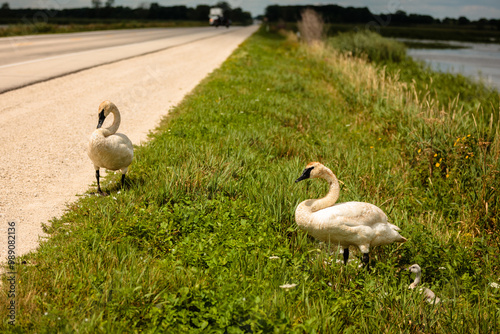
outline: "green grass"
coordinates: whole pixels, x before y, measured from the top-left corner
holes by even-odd
[[[111,196],[84,196],[62,218],[52,221],[46,231],[53,236],[41,245],[39,251],[23,258],[29,265],[18,265],[17,325],[7,326],[6,309],[0,309],[1,332],[64,332],[99,333],[103,332],[232,333],[252,332],[391,333],[449,332],[491,333],[500,331],[500,290],[488,285],[499,280],[498,183],[500,144],[498,140],[498,96],[468,81],[431,73],[416,64],[404,69],[393,63],[372,63],[340,53],[326,45],[300,46],[295,40],[262,30],[250,38],[217,70],[208,77],[166,118],[149,143],[137,148],[126,188],[118,192],[119,176],[109,176],[103,187]],[[366,272],[354,262],[345,267],[335,261],[342,257],[298,230],[294,220],[294,209],[301,200],[323,196],[327,186],[319,181],[294,182],[309,161],[322,161],[343,181],[340,201],[358,200],[377,204],[387,213],[391,221],[401,227],[408,243],[374,248],[371,254],[373,271]],[[416,262],[423,268],[423,285],[432,288],[444,303],[434,306],[424,303],[416,293],[407,289],[410,280],[404,269]],[[437,97],[472,89],[476,91],[463,97],[440,101]],[[427,77],[412,84],[410,70]],[[278,286],[292,283],[298,286],[287,291]],[[1,300],[9,300],[3,287]]]
[[[72,23],[61,24],[57,23],[18,24],[10,25],[4,29],[0,28],[0,37],[4,37],[28,35],[44,34],[67,33],[103,30],[128,29],[151,28],[193,27],[202,26],[208,26],[208,22],[188,21],[123,21],[113,20],[108,22],[102,21],[91,21],[83,23],[76,21]]]
[[[348,52],[353,56],[357,57],[366,56],[368,60],[379,62],[383,61],[398,62],[406,58],[406,49],[404,44],[396,41],[387,39],[376,33],[366,30],[358,32],[354,32],[340,33],[334,37],[329,38],[329,42],[332,46],[334,48],[343,52]]]
[[[424,25],[402,26],[393,25],[389,22],[378,22],[374,19],[373,21],[367,24],[327,24],[328,35],[332,36],[340,32],[358,31],[368,29],[378,32],[384,37],[401,38],[450,41],[449,40],[468,42],[487,43],[500,43],[500,31],[495,29],[479,29],[473,26],[441,25]]]
[[[473,26],[439,25],[427,25],[399,26],[384,22],[378,22],[374,17],[374,21],[364,24],[339,24],[326,22],[324,28],[327,35],[332,37],[340,33],[354,32],[363,31],[367,29],[380,34],[385,37],[428,40],[439,41],[455,41],[485,43],[500,43],[500,30],[494,29],[479,29]],[[278,25],[294,31],[298,31],[296,22],[282,22],[277,24]]]

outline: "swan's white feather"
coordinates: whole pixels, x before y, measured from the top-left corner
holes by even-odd
[[[96,166],[110,170],[122,170],[130,165],[133,159],[133,145],[129,138],[125,134],[117,133],[104,138],[101,129],[96,129],[92,135],[89,145],[89,150],[88,154],[95,166]]]

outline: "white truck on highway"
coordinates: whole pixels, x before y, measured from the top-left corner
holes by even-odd
[[[231,23],[231,20],[230,20],[224,16],[224,13],[222,8],[216,7],[214,7],[210,9],[209,18],[209,24],[216,27],[223,26],[229,27]]]

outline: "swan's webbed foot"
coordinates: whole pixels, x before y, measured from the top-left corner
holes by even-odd
[[[363,253],[362,261],[366,270],[369,270],[369,253]]]
[[[343,251],[343,255],[344,265],[347,265],[348,260],[349,256],[349,248],[345,248]]]

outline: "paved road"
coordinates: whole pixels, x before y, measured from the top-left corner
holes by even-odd
[[[172,47],[224,34],[242,28],[236,27],[229,29],[216,29],[212,27],[197,27],[193,28],[162,28],[119,30],[47,35],[23,36],[0,38],[0,93],[59,76],[95,66],[113,62],[119,60],[162,50]]]
[[[147,139],[148,132],[155,129],[162,117],[166,116],[171,108],[178,104],[207,74],[215,70],[257,27],[251,27],[224,30],[215,36],[188,43],[180,41],[179,45],[165,50],[110,63],[6,92],[0,95],[0,262],[5,259],[7,252],[7,222],[16,221],[16,255],[24,254],[37,248],[39,236],[44,236],[40,225],[62,214],[68,203],[74,202],[79,194],[85,193],[95,180],[95,172],[86,151],[90,135],[96,127],[98,106],[103,100],[112,100],[121,111],[120,133],[125,133],[136,146]],[[103,126],[109,126],[112,121],[110,116]],[[210,35],[214,32],[205,30],[200,33]],[[103,181],[100,185],[106,189],[107,185]],[[134,161],[129,170],[134,171]],[[66,58],[59,58],[61,64]]]

